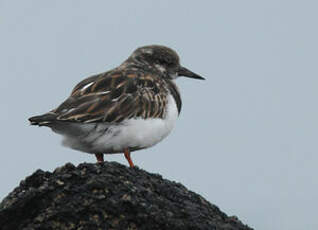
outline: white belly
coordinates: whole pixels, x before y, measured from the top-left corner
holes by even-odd
[[[159,118],[153,119],[131,119],[124,121],[120,124],[111,126],[107,124],[98,123],[82,124],[72,124],[77,126],[74,130],[80,130],[79,135],[69,134],[64,134],[63,146],[64,145],[74,149],[89,153],[114,153],[123,152],[124,148],[129,148],[132,150],[147,148],[156,144],[165,138],[172,130],[178,116],[178,112],[176,104],[172,96],[169,96],[168,100],[166,113],[163,120]]]

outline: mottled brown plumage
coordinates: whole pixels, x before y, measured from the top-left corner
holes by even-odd
[[[130,151],[142,149],[152,146],[160,141],[170,133],[181,110],[182,103],[180,95],[174,81],[177,77],[182,76],[199,79],[203,78],[180,65],[177,53],[168,47],[155,45],[137,48],[128,59],[115,69],[86,78],[75,86],[70,95],[60,106],[46,114],[29,118],[32,125],[47,126],[64,137],[63,143],[67,146],[77,150],[94,154],[99,162],[103,161],[103,153],[114,153],[123,152],[131,167],[135,166],[130,158]]]
[[[151,118],[163,118],[165,111],[167,100],[167,94],[172,90],[177,101],[181,99],[174,83],[168,83],[161,78],[151,73],[127,69],[117,68],[111,71],[90,77],[77,84],[73,90],[70,97],[52,112],[57,115],[56,119],[62,121],[67,121],[88,123],[93,122],[106,122],[113,123],[120,122],[126,119],[139,117],[144,119]],[[181,111],[181,100],[178,104],[178,110]]]

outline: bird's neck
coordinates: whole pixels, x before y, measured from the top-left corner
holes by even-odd
[[[180,93],[178,88],[176,84],[175,85],[175,80],[170,80],[168,79],[164,81],[168,82],[167,83],[169,91],[173,97],[175,101],[177,106],[178,112],[180,114],[182,106],[182,102]]]

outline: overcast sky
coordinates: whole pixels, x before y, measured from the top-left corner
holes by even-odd
[[[171,47],[179,53],[183,65],[207,78],[205,82],[182,78],[178,79],[183,101],[183,110],[172,134],[162,142],[152,148],[133,153],[132,157],[136,165],[150,172],[162,174],[165,178],[183,183],[191,190],[200,194],[229,215],[236,215],[245,223],[258,230],[294,230],[299,229],[318,230],[317,214],[318,194],[317,168],[318,98],[318,58],[317,1],[268,0],[264,1],[247,0],[205,1],[86,1],[74,0],[52,1],[32,0],[26,1],[0,0],[0,83],[1,111],[0,199],[7,195],[20,181],[37,169],[50,170],[69,162],[76,165],[82,162],[95,162],[94,156],[65,148],[60,145],[61,137],[46,128],[30,127],[26,118],[52,110],[67,97],[75,84],[85,77],[118,66],[137,47],[150,44],[159,44]],[[122,155],[104,156],[108,160],[128,164]]]

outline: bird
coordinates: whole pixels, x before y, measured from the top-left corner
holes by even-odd
[[[163,140],[172,130],[181,111],[182,102],[179,90],[175,82],[177,78],[182,76],[195,79],[204,80],[206,79],[181,65],[179,56],[173,49],[160,45],[150,45],[137,48],[121,65],[108,71],[91,76],[79,82],[73,89],[69,97],[56,108],[42,115],[29,117],[30,125],[45,126],[51,128],[53,132],[63,135],[62,145],[83,152],[94,154],[98,163],[104,162],[104,154],[123,153],[131,168],[135,166],[131,158],[131,152],[151,147]]]

